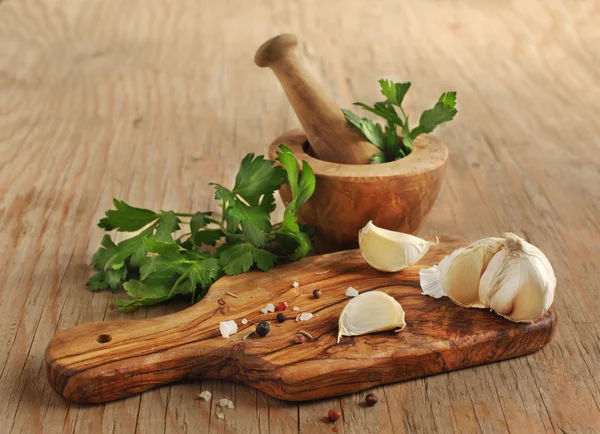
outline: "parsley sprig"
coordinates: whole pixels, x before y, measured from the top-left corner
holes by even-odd
[[[298,223],[297,212],[314,192],[315,178],[311,168],[304,160],[301,172],[291,149],[281,145],[277,154],[278,165],[262,156],[247,155],[242,161],[232,190],[218,184],[211,184],[215,190],[215,198],[220,201],[221,212],[220,218],[210,212],[182,213],[171,211],[155,211],[131,206],[114,198],[114,209],[109,210],[98,225],[106,231],[139,232],[134,236],[115,244],[110,235],[106,234],[92,260],[92,265],[97,272],[86,282],[91,291],[110,290],[115,293],[122,287],[130,298],[114,300],[119,310],[131,311],[139,307],[157,304],[178,296],[190,298],[193,303],[201,299],[216,280],[224,275],[236,275],[254,268],[266,271],[282,260],[296,260],[307,256],[314,249],[311,240],[312,228]],[[275,208],[275,192],[286,183],[292,192],[292,200],[285,208],[283,222],[273,225],[269,217]],[[184,226],[189,228],[176,237]]]
[[[456,105],[456,92],[447,92],[441,95],[434,107],[422,113],[417,127],[410,129],[408,116],[402,106],[403,99],[411,86],[411,82],[397,83],[382,78],[379,82],[381,88],[381,92],[386,99],[385,101],[377,102],[372,107],[360,102],[353,103],[385,119],[386,123],[384,128],[380,125],[367,118],[362,118],[349,110],[342,110],[348,121],[362,132],[366,139],[375,145],[380,151],[373,155],[371,159],[372,164],[382,163],[397,160],[406,156],[413,151],[413,142],[418,135],[425,133],[430,133],[439,125],[453,119],[457,112]],[[398,137],[397,128],[401,129],[401,138]],[[395,106],[400,110],[400,114],[396,111]]]

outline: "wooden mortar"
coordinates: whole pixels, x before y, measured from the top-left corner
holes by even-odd
[[[298,214],[300,222],[315,225],[315,246],[318,252],[328,252],[356,248],[358,244],[358,232],[370,219],[377,226],[396,231],[413,234],[421,228],[438,195],[444,174],[448,151],[444,144],[434,136],[423,134],[415,139],[413,152],[406,157],[396,161],[381,164],[351,165],[328,162],[313,157],[306,135],[302,129],[295,129],[275,139],[270,146],[269,157],[275,160],[277,148],[282,144],[290,148],[299,161],[306,160],[313,169],[316,179],[316,188],[312,197],[301,209]],[[283,201],[287,204],[291,199],[291,192],[285,184],[279,190]]]

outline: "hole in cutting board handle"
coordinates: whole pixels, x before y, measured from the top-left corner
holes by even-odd
[[[103,344],[110,342],[112,340],[112,336],[106,334],[102,334],[98,336],[96,340],[98,343]]]

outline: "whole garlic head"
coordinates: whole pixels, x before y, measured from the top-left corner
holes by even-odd
[[[418,262],[425,254],[429,249],[431,245],[437,244],[437,242],[430,242],[414,236],[377,227],[370,220],[359,232],[359,244],[361,252],[367,263],[377,270],[388,272],[395,272],[406,268]]]
[[[355,336],[395,329],[403,329],[406,325],[404,318],[405,314],[400,304],[392,297],[380,291],[369,291],[352,298],[344,308],[340,316],[338,326],[339,326],[338,343],[342,336]]]
[[[493,256],[481,278],[479,286],[479,297],[481,302],[499,314],[513,321],[520,322],[532,322],[543,316],[550,307],[553,301],[556,284],[556,279],[551,265],[546,256],[537,248],[516,235],[511,233],[505,233],[504,237],[506,241],[506,246]]]
[[[423,294],[429,295],[435,298],[439,298],[446,295],[452,299],[458,305],[466,307],[485,308],[486,306],[480,301],[479,292],[480,279],[493,256],[504,246],[504,239],[491,237],[479,240],[463,248],[459,248],[440,262],[438,266],[420,270],[420,280]]]

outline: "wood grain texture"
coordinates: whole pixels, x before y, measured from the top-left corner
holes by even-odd
[[[319,253],[358,248],[358,232],[371,220],[379,227],[412,234],[417,233],[424,223],[436,200],[442,184],[448,152],[445,146],[434,136],[423,134],[415,139],[413,152],[403,159],[383,164],[356,165],[338,164],[314,158],[307,144],[307,137],[303,130],[295,129],[275,139],[270,146],[269,157],[276,159],[278,147],[282,144],[290,148],[300,163],[303,159],[310,164],[316,179],[316,187],[312,196],[298,213],[300,221],[315,226],[315,247]],[[292,200],[291,192],[288,186],[283,186],[279,192],[286,205]]]
[[[419,283],[419,269],[437,264],[448,254],[468,243],[442,238],[418,264],[396,273],[385,273],[372,269],[357,250],[312,257],[277,267],[265,273],[252,272],[232,277],[224,277],[214,284],[201,302],[183,311],[163,317],[136,321],[100,322],[80,325],[59,334],[50,342],[46,354],[47,379],[59,394],[74,402],[97,403],[119,399],[160,385],[192,378],[224,379],[243,383],[276,398],[295,401],[312,400],[360,391],[373,386],[441,373],[532,353],[549,343],[555,331],[556,317],[552,310],[533,324],[513,323],[487,310],[462,308],[447,300],[436,300],[422,295]],[[344,294],[349,285],[362,293],[375,290],[384,292],[399,301],[406,313],[407,326],[401,333],[385,332],[337,340],[339,316],[350,299]],[[276,321],[277,312],[264,314],[259,310],[270,303],[276,305],[281,301],[289,302],[288,320],[281,324]],[[244,338],[262,319],[270,323],[271,331],[267,336]],[[219,323],[232,319],[238,324],[238,332],[226,339],[220,335]],[[314,338],[301,345],[294,344],[293,340],[300,330],[306,331]],[[302,311],[315,315],[308,321],[293,320]],[[320,299],[312,296],[315,289],[323,291]],[[293,312],[292,306],[299,306],[300,312]],[[248,319],[248,324],[242,325],[242,318]],[[298,288],[292,282],[302,282]]]
[[[6,432],[199,433],[332,433],[332,426],[321,421],[328,408],[342,410],[344,419],[335,425],[339,433],[495,433],[546,432],[588,433],[600,431],[600,281],[597,270],[600,259],[600,74],[598,58],[600,10],[595,0],[441,1],[350,0],[274,1],[125,0],[117,2],[99,0],[4,0],[0,5],[0,236],[0,420]],[[95,225],[115,196],[139,206],[190,211],[215,208],[207,182],[232,183],[240,160],[248,152],[266,152],[273,138],[300,126],[275,76],[253,64],[255,49],[272,35],[292,31],[304,42],[300,54],[307,68],[342,108],[356,101],[375,101],[379,92],[377,80],[383,77],[414,82],[405,102],[412,120],[449,88],[458,91],[459,115],[434,133],[450,150],[443,188],[419,235],[452,234],[473,240],[509,230],[521,234],[547,254],[559,279],[555,306],[561,317],[553,343],[532,355],[494,364],[372,389],[381,401],[373,409],[360,406],[365,393],[295,405],[274,399],[245,386],[214,379],[161,387],[117,402],[89,407],[67,402],[47,385],[43,353],[54,335],[80,323],[157,317],[188,307],[181,302],[124,315],[115,310],[111,293],[89,293],[84,285],[90,273],[89,262],[103,235]],[[237,406],[219,421],[215,406],[194,399],[200,390],[212,390],[215,399],[231,398]]]
[[[261,67],[270,67],[280,82],[311,144],[313,151],[317,157],[325,161],[346,164],[369,164],[371,158],[378,150],[374,145],[367,141],[360,132],[347,121],[339,106],[316,81],[299,60],[296,51],[298,40],[294,34],[283,34],[271,38],[260,46],[255,55],[255,63]]]

